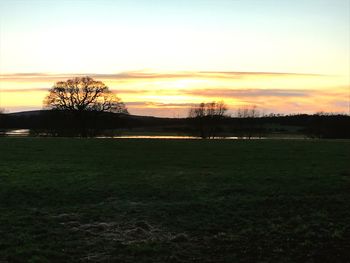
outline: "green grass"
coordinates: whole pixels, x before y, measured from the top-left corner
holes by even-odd
[[[0,138],[0,262],[318,262],[350,262],[350,141],[294,140],[253,140],[249,141],[207,140],[126,140],[100,139],[36,138]]]

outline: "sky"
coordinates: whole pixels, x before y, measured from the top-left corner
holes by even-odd
[[[105,0],[0,0],[0,107],[8,112],[41,109],[44,97],[55,82],[86,75],[102,81],[125,102],[131,114],[176,117],[186,115],[191,104],[224,99],[232,114],[238,109],[255,105],[263,113],[307,113],[326,112],[349,113],[350,75],[350,0],[190,0],[184,1],[158,0],[135,0],[131,1]]]

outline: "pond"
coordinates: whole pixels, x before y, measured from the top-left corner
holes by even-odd
[[[168,140],[177,139],[201,139],[201,137],[192,136],[180,135],[118,135],[114,136],[98,136],[94,138],[98,138],[102,139],[104,138],[123,139],[170,139]],[[0,130],[0,136],[13,137],[26,137],[30,136],[30,129],[9,129],[7,130]],[[263,137],[242,137],[230,136],[228,137],[217,137],[213,139],[217,139],[234,140],[243,139],[266,139]]]
[[[203,139],[200,137],[192,136],[178,135],[180,136],[154,135],[146,135],[148,136],[142,135],[121,135],[119,136],[109,137],[105,137],[101,136],[96,138],[105,138],[124,139]],[[227,137],[216,137],[211,139],[226,139],[230,140],[247,139],[264,139],[261,137],[249,137],[251,138],[245,137],[240,137],[231,136]]]
[[[28,129],[11,129],[9,130],[0,130],[0,136],[18,137],[24,137],[29,136],[30,132],[30,130]]]

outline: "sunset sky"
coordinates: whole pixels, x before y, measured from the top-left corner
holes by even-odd
[[[38,109],[42,109],[42,102],[48,90],[55,82],[73,77],[87,75],[104,82],[122,98],[131,114],[175,117],[186,116],[190,105],[204,101],[225,100],[233,115],[237,108],[255,105],[265,113],[314,113],[319,111],[349,113],[350,65],[350,0],[203,0],[172,1],[168,0],[135,0],[131,1],[93,0],[36,0],[0,0],[0,107],[9,112]]]

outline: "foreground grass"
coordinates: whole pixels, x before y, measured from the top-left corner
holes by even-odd
[[[0,138],[0,261],[11,262],[350,262],[350,166],[350,141],[261,140],[257,141],[138,140],[39,138]]]

